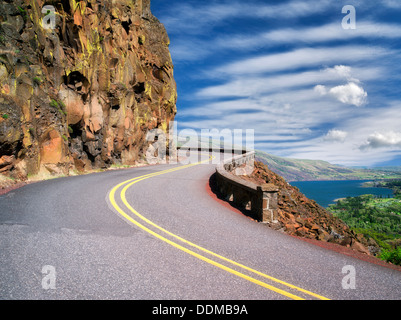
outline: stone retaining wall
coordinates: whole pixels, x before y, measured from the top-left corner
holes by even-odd
[[[252,165],[255,157],[255,152],[248,152],[241,155],[236,156],[219,164],[216,169],[216,181],[218,189],[227,201],[233,202],[235,206],[239,207],[243,209],[249,210],[256,219],[262,222],[268,223],[277,221],[278,195],[279,188],[272,184],[258,185],[240,178],[232,173],[237,168],[245,164]]]

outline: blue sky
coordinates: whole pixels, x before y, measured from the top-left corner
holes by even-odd
[[[401,165],[401,0],[362,1],[300,0],[279,1],[201,0],[151,0],[152,12],[165,25],[171,41],[170,50],[175,68],[174,72],[178,90],[177,119],[179,129],[255,129],[255,148],[275,155],[294,158],[327,160],[332,163],[353,166]],[[341,9],[346,5],[353,5],[356,11],[356,29],[343,29],[342,22],[346,14]]]

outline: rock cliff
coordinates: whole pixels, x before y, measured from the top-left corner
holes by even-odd
[[[55,0],[51,1],[37,0],[2,0],[0,4],[0,173],[18,179],[23,179],[41,172],[68,174],[72,171],[85,171],[96,168],[106,168],[113,164],[130,165],[142,160],[150,142],[146,141],[146,135],[149,130],[157,128],[166,132],[176,113],[176,86],[173,76],[173,66],[169,51],[169,38],[163,26],[150,12],[150,0]]]

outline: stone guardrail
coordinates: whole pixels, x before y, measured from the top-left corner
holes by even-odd
[[[184,150],[195,151],[202,152],[206,152],[213,153],[211,152],[220,153],[226,153],[239,154],[239,155],[247,153],[247,151],[243,149],[226,148],[208,147],[194,147],[188,146],[180,147],[181,146],[177,147],[177,150],[183,151]]]
[[[249,210],[255,218],[259,221],[266,223],[277,222],[278,192],[278,187],[272,184],[258,185],[234,175],[232,171],[244,164],[254,161],[255,156],[255,152],[251,151],[234,157],[219,164],[216,168],[216,179],[217,187],[219,191],[227,201],[233,202],[238,208]]]

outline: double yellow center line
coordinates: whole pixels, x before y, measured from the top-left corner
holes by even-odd
[[[139,182],[156,176],[162,175],[192,167],[211,160],[209,159],[203,161],[153,173],[148,174],[124,181],[113,188],[109,194],[109,201],[116,211],[124,218],[131,223],[162,241],[180,250],[205,262],[244,279],[282,295],[289,298],[297,300],[303,300],[305,299],[292,293],[279,288],[238,271],[217,261],[210,259],[213,257],[225,262],[229,265],[242,269],[266,279],[317,299],[328,300],[327,298],[270,276],[239,263],[215,253],[191,242],[161,227],[148,219],[135,210],[128,202],[126,198],[126,193],[129,188]],[[122,209],[116,202],[116,193],[121,187],[120,196],[121,200],[127,209],[138,218],[148,225],[177,240],[183,244],[180,244],[167,238],[159,233],[155,232],[136,220]],[[209,258],[188,248],[181,245],[184,244],[210,256]]]

